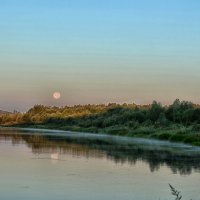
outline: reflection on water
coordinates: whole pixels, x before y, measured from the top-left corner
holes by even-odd
[[[75,156],[84,157],[91,158],[106,158],[115,162],[116,163],[128,163],[131,165],[135,165],[137,161],[142,161],[148,163],[151,171],[159,170],[161,166],[165,165],[171,169],[173,173],[190,174],[193,170],[200,171],[200,152],[194,148],[194,152],[190,149],[187,151],[183,148],[171,145],[163,145],[161,146],[153,144],[140,143],[139,144],[137,140],[131,139],[127,141],[117,137],[106,136],[100,137],[92,135],[91,134],[91,138],[88,134],[87,137],[74,134],[65,135],[61,134],[62,135],[55,136],[55,134],[45,134],[37,132],[38,133],[7,130],[0,130],[0,141],[7,141],[11,140],[13,145],[22,144],[26,144],[30,148],[34,154],[44,154],[46,153],[51,154],[51,160],[59,160],[59,155],[65,154],[69,154]]]

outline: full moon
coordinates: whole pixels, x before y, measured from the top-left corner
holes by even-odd
[[[54,92],[53,94],[53,98],[57,100],[58,98],[59,100],[61,96],[60,92]]]

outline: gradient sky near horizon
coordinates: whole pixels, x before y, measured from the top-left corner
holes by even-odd
[[[139,104],[150,103],[155,99],[165,104],[171,103],[174,99],[178,98],[200,103],[200,1],[192,0],[115,0],[20,0],[0,1],[0,104],[0,110],[19,110],[24,111],[35,104],[56,105],[56,106],[93,103],[124,102],[134,102]],[[53,99],[52,95],[54,91],[60,91],[61,99],[57,100]]]

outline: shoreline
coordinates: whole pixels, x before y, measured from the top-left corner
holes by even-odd
[[[173,143],[179,143],[187,145],[195,146],[196,147],[200,147],[200,133],[198,132],[182,132],[181,128],[171,129],[154,129],[154,131],[149,133],[144,131],[144,132],[136,129],[129,132],[124,131],[124,127],[118,127],[120,131],[116,130],[112,130],[112,132],[109,131],[109,129],[96,129],[96,131],[93,131],[93,130],[89,128],[75,127],[59,127],[58,125],[54,124],[23,124],[21,125],[14,125],[0,126],[0,127],[15,128],[31,129],[35,129],[48,132],[52,131],[53,132],[60,132],[67,133],[65,132],[78,133],[86,133],[98,135],[120,136],[124,137],[133,138],[139,138],[153,140],[163,141],[167,141]]]
[[[32,133],[32,135],[46,136],[55,137],[62,137],[67,138],[65,137],[80,138],[84,139],[87,138],[92,140],[93,139],[111,139],[117,143],[120,142],[120,143],[131,144],[135,144],[149,146],[156,148],[168,148],[181,149],[187,152],[199,152],[200,154],[200,147],[191,144],[187,144],[180,142],[174,142],[167,140],[161,140],[154,138],[134,137],[126,136],[112,135],[104,133],[94,133],[84,132],[68,131],[56,129],[44,129],[40,128],[20,127],[4,127],[0,126],[0,131],[6,130],[11,131],[20,131],[24,133],[22,134],[29,135]]]

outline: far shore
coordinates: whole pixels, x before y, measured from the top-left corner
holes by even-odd
[[[194,153],[200,152],[200,147],[195,146],[190,144],[186,144],[179,142],[173,142],[165,140],[160,140],[152,138],[136,137],[121,136],[102,133],[90,133],[86,132],[68,131],[56,129],[35,128],[25,127],[4,127],[0,126],[0,131],[5,131],[3,130],[12,131],[19,131],[21,135],[22,134],[28,135],[31,134],[43,136],[47,136],[66,137],[80,138],[97,139],[111,139],[117,143],[137,144],[140,145],[148,146],[152,148],[173,148],[177,150],[182,150],[186,152],[196,152]]]
[[[154,100],[150,105],[123,104],[109,103],[111,104],[87,105],[79,105],[60,107],[55,107],[40,105],[36,105],[24,113],[17,112],[9,114],[4,114],[0,115],[0,125],[7,127],[32,128],[36,128],[39,130],[53,130],[54,132],[69,131],[76,133],[78,132],[91,133],[99,135],[106,134],[112,136],[123,136],[131,138],[139,138],[156,139],[162,141],[167,141],[181,143],[196,146],[200,146],[200,106],[188,101],[181,101],[177,98],[170,106],[164,106]]]

